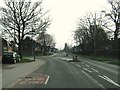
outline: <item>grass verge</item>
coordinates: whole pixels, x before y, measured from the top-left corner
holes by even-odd
[[[24,58],[20,61],[20,63],[24,63],[33,62],[33,60]]]
[[[104,62],[111,64],[114,64],[120,66],[120,59],[116,59],[102,56],[92,56],[84,55],[80,55],[78,56],[82,57],[94,60]]]

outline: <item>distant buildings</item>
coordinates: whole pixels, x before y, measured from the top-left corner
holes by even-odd
[[[42,45],[34,40],[30,39],[30,37],[26,37],[22,42],[22,47],[21,51],[22,49],[22,54],[25,55],[33,55],[31,54],[35,51],[36,54],[44,54],[42,53],[48,54],[52,52],[57,52],[57,49],[46,45],[47,46]]]
[[[45,49],[45,53],[48,54],[52,52],[58,52],[58,50],[59,49],[48,46],[44,46],[40,44],[34,40],[30,39],[30,37],[26,37],[22,42],[22,43],[21,49],[22,55],[32,55],[33,54],[33,50],[34,50],[36,54],[40,54],[44,53],[44,49]],[[1,53],[5,51],[16,51],[17,53],[18,50],[16,46],[15,46],[13,41],[9,42],[2,38],[1,40],[2,44],[2,46],[1,44],[2,48]]]

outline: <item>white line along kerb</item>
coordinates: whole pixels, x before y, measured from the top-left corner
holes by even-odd
[[[120,87],[120,85],[115,82],[106,76],[104,74],[103,76],[99,75],[97,76],[100,77],[105,80],[119,87]]]
[[[48,76],[45,82],[45,84],[47,84],[50,77],[51,76]]]

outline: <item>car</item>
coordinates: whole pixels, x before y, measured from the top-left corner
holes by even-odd
[[[20,62],[20,55],[16,53],[18,52],[9,51],[7,51],[3,53],[2,62],[5,63],[13,63],[16,64],[14,63]]]

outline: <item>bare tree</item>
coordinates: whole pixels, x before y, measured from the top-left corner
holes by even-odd
[[[43,51],[45,51],[46,46],[50,46],[51,48],[55,48],[55,43],[56,45],[54,37],[51,35],[47,33],[46,34],[43,30],[43,32],[41,32],[37,38],[37,42],[41,44],[43,47]]]
[[[0,22],[3,27],[5,33],[7,33],[11,35],[11,38],[13,38],[15,43],[18,45],[18,49],[20,56],[21,54],[21,50],[22,42],[25,37],[25,36],[30,34],[30,32],[35,33],[37,32],[37,33],[42,30],[44,29],[42,28],[46,28],[50,25],[50,21],[48,19],[44,19],[43,21],[43,16],[48,12],[42,13],[43,9],[41,6],[42,2],[43,1],[32,3],[31,1],[21,0],[5,0],[5,3],[6,7],[2,7],[0,8],[1,14]]]
[[[84,54],[85,48],[86,50],[89,49],[90,50],[92,49],[94,55],[95,53],[95,49],[101,44],[97,44],[101,41],[99,40],[103,41],[102,37],[104,37],[106,41],[107,35],[106,36],[105,32],[103,28],[103,24],[105,24],[102,20],[101,15],[98,14],[98,16],[95,12],[94,14],[92,13],[91,13],[87,15],[83,18],[79,20],[78,27],[74,33],[74,38],[81,46],[83,52]],[[86,46],[88,46],[90,47],[87,47],[87,49],[86,48]]]
[[[120,0],[108,0],[108,2],[111,6],[111,10],[108,12],[104,11],[105,15],[110,18],[107,19],[109,19],[114,23],[115,29],[113,32],[114,32],[114,39],[116,46],[115,44],[115,48],[119,47],[117,45],[118,40],[117,42],[120,32]]]
[[[50,46],[51,47],[55,48],[55,43],[56,45],[54,37],[52,35],[48,34],[46,34],[45,37],[46,45]]]

